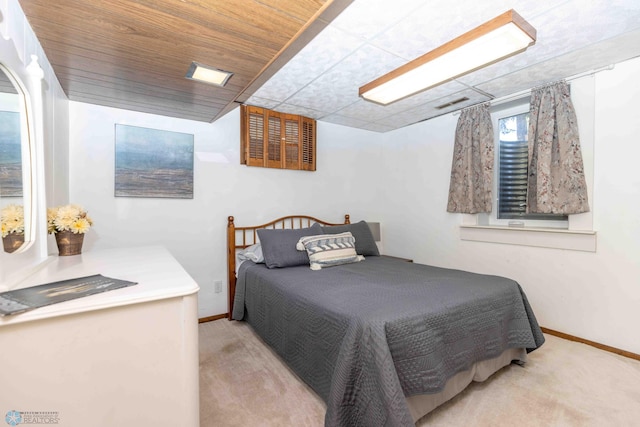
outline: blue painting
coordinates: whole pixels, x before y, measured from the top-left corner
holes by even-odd
[[[116,124],[115,133],[115,197],[174,198],[193,199],[194,136],[189,134]]]
[[[20,112],[0,111],[0,197],[23,197],[22,169],[22,158],[20,128]]]

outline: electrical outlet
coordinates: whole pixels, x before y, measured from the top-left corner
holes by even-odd
[[[221,293],[222,291],[222,286],[223,282],[220,280],[216,280],[218,281],[214,281],[214,289],[215,293]]]

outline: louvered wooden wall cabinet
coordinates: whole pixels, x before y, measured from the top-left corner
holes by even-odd
[[[241,163],[250,166],[312,171],[316,171],[316,121],[306,117],[278,112],[259,107],[241,105]]]

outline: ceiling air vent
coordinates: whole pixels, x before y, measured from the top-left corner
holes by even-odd
[[[461,102],[467,101],[470,99],[467,97],[463,97],[458,99],[457,99],[441,105],[434,108],[439,109],[443,109],[452,106]]]

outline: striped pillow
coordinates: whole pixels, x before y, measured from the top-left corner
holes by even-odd
[[[355,239],[350,232],[344,232],[346,233],[309,236],[300,238],[296,246],[299,251],[306,250],[310,261],[310,268],[313,270],[320,270],[320,268],[362,261],[364,257],[356,253],[355,246]]]

